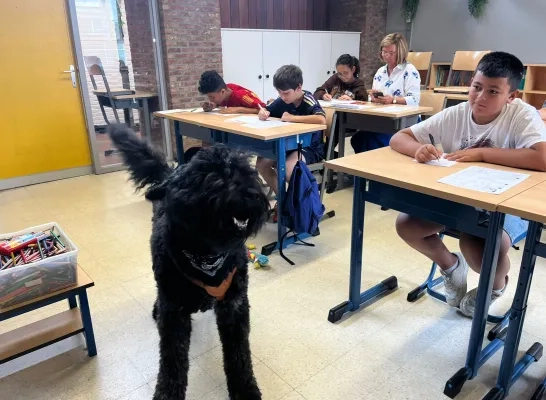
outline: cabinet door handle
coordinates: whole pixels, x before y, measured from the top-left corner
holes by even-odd
[[[261,79],[262,79],[262,75],[259,75],[258,78]]]
[[[268,75],[267,73],[266,78],[269,78],[269,74]]]
[[[330,71],[327,71],[327,74],[330,74]]]

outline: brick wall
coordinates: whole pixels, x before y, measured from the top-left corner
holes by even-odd
[[[199,77],[204,70],[215,69],[221,74],[222,70],[220,12],[219,0],[159,0],[160,9],[161,27],[169,102],[169,108],[185,108],[197,106],[206,99],[197,91]],[[201,142],[188,138],[184,138],[184,148],[199,145]]]
[[[357,31],[361,32],[360,56],[361,68],[362,69],[361,76],[366,82],[367,88],[371,88],[373,77],[375,73],[382,63],[379,57],[378,51],[380,42],[386,34],[387,8],[387,0],[331,0],[330,7],[330,29],[333,31]]]

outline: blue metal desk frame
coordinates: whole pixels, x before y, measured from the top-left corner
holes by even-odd
[[[535,264],[537,256],[546,259],[546,244],[540,242],[543,224],[539,222],[530,221],[515,295],[511,309],[509,323],[505,341],[506,341],[496,386],[482,399],[487,400],[500,400],[507,397],[512,386],[521,376],[529,366],[540,359],[543,353],[543,345],[537,342],[532,345],[520,359],[516,362],[526,311]],[[531,400],[540,400],[546,392],[546,378],[533,395]]]
[[[296,150],[298,146],[298,142],[301,142],[304,147],[310,145],[313,132],[300,134],[282,138],[266,141],[236,134],[202,127],[181,121],[174,120],[176,144],[178,159],[178,164],[183,164],[183,135],[186,136],[232,147],[243,148],[257,154],[277,161],[277,171],[279,192],[277,196],[277,200],[278,204],[282,204],[286,193],[286,151]],[[277,241],[271,243],[263,246],[261,253],[265,255],[271,254],[275,250],[279,250],[281,239],[286,232],[286,228],[281,222],[279,217],[277,225]],[[296,237],[294,235],[286,237],[283,241],[283,249],[297,241]],[[298,239],[304,239],[310,235],[299,234]]]
[[[362,250],[363,246],[365,202],[369,202],[441,224],[450,228],[484,238],[486,241],[474,316],[469,341],[465,366],[446,382],[444,393],[452,399],[457,395],[466,381],[475,377],[480,367],[498,350],[504,346],[504,336],[498,335],[482,349],[491,292],[493,284],[504,220],[504,213],[492,212],[487,216],[473,207],[391,185],[355,176],[355,183],[353,199],[353,214],[351,240],[349,299],[329,310],[328,320],[333,323],[339,321],[345,314],[356,311],[372,299],[384,294],[388,294],[397,288],[397,278],[392,276],[369,289],[361,293]]]

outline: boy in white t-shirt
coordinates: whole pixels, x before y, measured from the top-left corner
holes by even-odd
[[[445,158],[459,162],[484,162],[531,170],[546,171],[546,128],[535,108],[517,98],[518,88],[523,76],[524,66],[516,56],[502,52],[492,52],[483,57],[477,67],[469,94],[469,101],[449,108],[414,126],[401,130],[392,137],[390,144],[392,149],[414,158],[419,162],[426,162],[442,156],[442,152],[430,143],[429,134],[433,136],[435,143],[442,145]],[[477,288],[467,292],[467,278],[468,266],[480,273],[485,240],[471,235],[461,233],[460,240],[461,253],[451,253],[443,243],[438,234],[445,228],[441,225],[400,213],[395,224],[399,236],[415,249],[438,264],[445,279],[446,298],[449,305],[459,308],[462,313],[470,317],[474,312]],[[503,294],[507,285],[510,263],[507,253],[514,239],[527,230],[528,222],[514,216],[506,215],[493,290],[491,296],[491,303]]]

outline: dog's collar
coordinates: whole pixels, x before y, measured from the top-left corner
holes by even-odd
[[[187,257],[193,267],[201,272],[205,273],[209,276],[215,276],[218,271],[222,268],[224,263],[228,256],[227,252],[223,253],[213,256],[200,256],[194,255],[190,253],[185,250],[182,250],[183,254]]]

